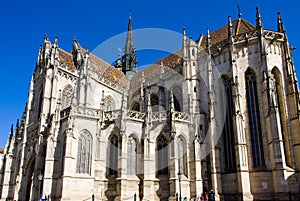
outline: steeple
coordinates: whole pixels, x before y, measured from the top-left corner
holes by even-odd
[[[130,12],[128,24],[127,36],[125,46],[125,53],[122,58],[123,67],[122,69],[123,73],[127,76],[128,79],[132,79],[131,78],[136,71],[138,60],[137,62],[137,58],[135,54],[135,50],[133,38],[132,29],[132,16],[131,12]]]

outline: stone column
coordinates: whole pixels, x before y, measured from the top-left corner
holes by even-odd
[[[157,188],[155,188],[155,181],[157,181],[156,177],[156,173],[155,154],[155,143],[148,138],[146,138],[144,144],[145,153],[144,158],[144,182],[143,191],[144,196],[143,197],[143,201],[157,200],[158,199],[156,195]]]

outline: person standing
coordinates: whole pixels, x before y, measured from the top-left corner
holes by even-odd
[[[209,201],[215,201],[215,195],[213,190],[210,190],[210,191],[208,195]]]
[[[203,200],[205,201],[208,201],[209,199],[207,192],[204,192],[203,196]]]
[[[40,196],[39,201],[46,201],[47,199],[47,197],[45,192],[44,190]]]

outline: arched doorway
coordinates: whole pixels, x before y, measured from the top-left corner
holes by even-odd
[[[25,201],[29,201],[31,196],[32,186],[33,186],[34,174],[33,175],[34,171],[35,159],[32,159],[29,163],[27,170],[27,179],[26,186],[25,197]]]
[[[169,155],[168,146],[169,142],[165,136],[161,134],[162,135],[159,135],[156,141],[156,153],[157,151],[156,158],[156,165],[157,169],[156,174],[159,181],[159,188],[156,192],[158,197],[160,201],[166,201],[170,197],[169,178],[169,172],[168,163]]]

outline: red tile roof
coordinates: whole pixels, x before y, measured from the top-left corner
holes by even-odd
[[[123,87],[127,88],[128,85],[128,81],[125,75],[120,71],[108,63],[91,53],[90,54],[90,59],[91,65],[94,71],[99,75],[107,79],[112,82],[120,85]],[[75,70],[76,66],[74,65],[73,58],[72,54],[67,52],[64,50],[59,48],[60,61],[62,66],[62,67],[66,67],[69,70]],[[85,54],[88,52],[82,48],[83,54]]]
[[[234,35],[238,35],[242,34],[255,30],[255,26],[254,26],[245,20],[244,20],[240,18],[232,22],[233,30]],[[210,32],[212,46],[220,42],[228,39],[228,25],[226,25],[222,27],[211,33]],[[206,40],[207,36],[205,36],[202,41],[201,43],[201,47],[204,48],[206,48]]]
[[[0,148],[0,153],[3,154],[4,153],[4,149],[2,148]]]
[[[167,73],[182,73],[182,67],[183,61],[182,56],[182,52],[183,51],[179,50],[175,52],[158,61],[151,65],[145,68],[141,71],[136,73],[133,77],[130,83],[130,89],[136,90],[134,89],[141,87],[142,75],[144,72],[144,78],[145,84],[158,83],[160,76],[161,69],[161,65],[162,65],[165,76]]]
[[[62,65],[62,67],[67,67],[67,69],[73,69],[75,70],[76,68],[73,61],[73,57],[71,53],[67,52],[64,50],[60,48],[58,48],[59,51],[60,61]]]

